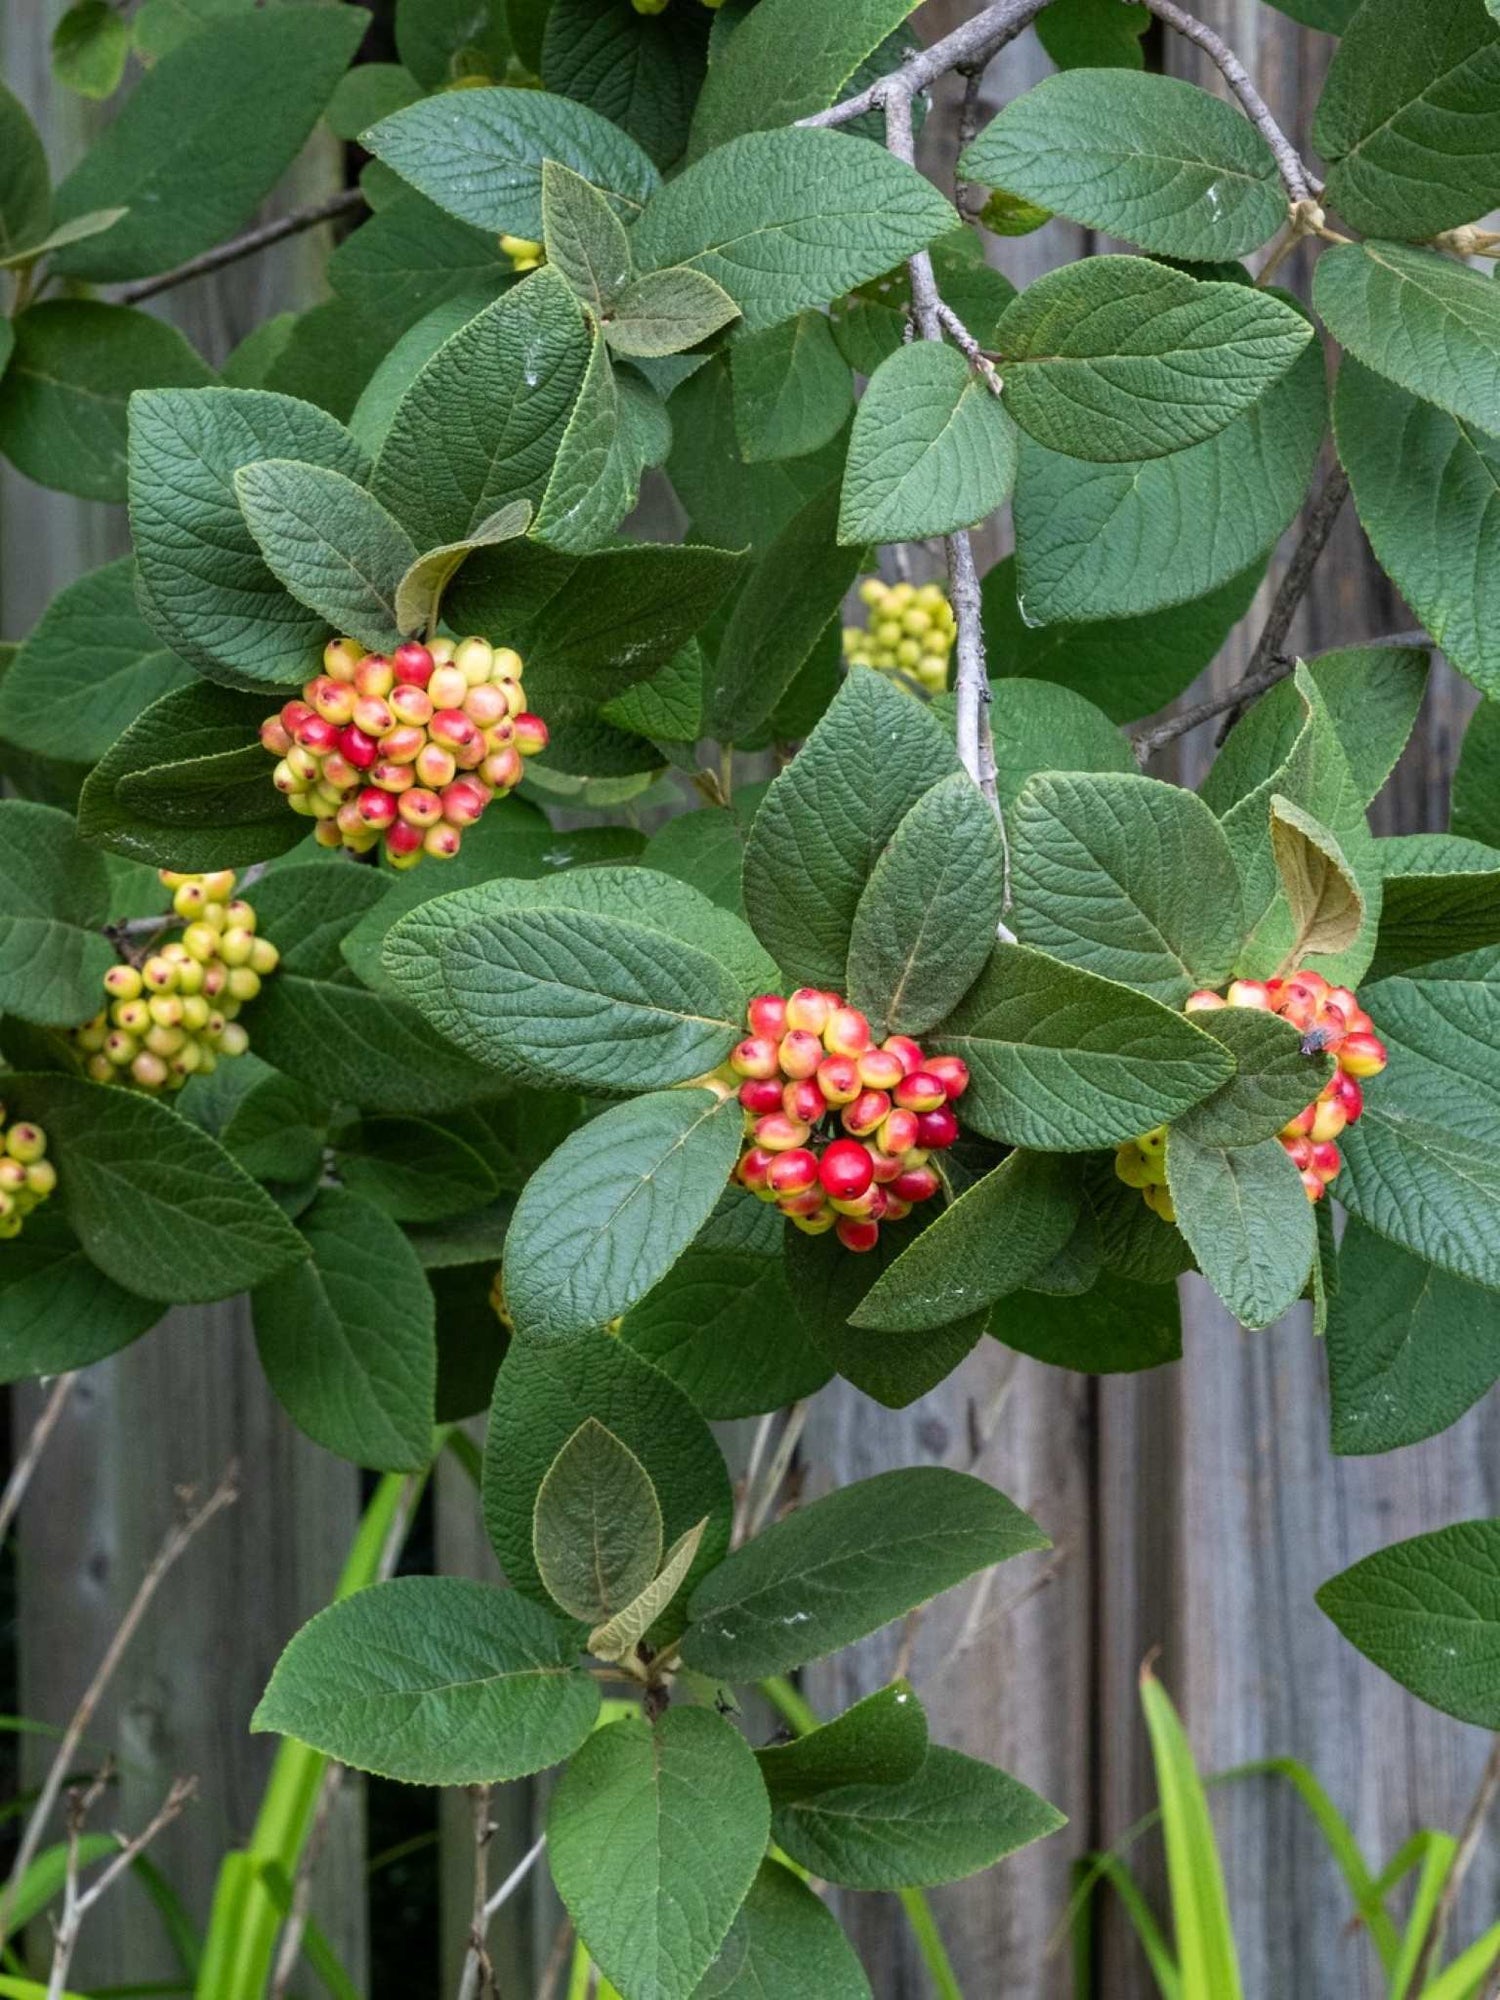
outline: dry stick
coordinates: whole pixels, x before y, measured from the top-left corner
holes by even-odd
[[[122,287],[116,295],[117,302],[131,305],[215,271],[322,223],[366,205],[366,198],[359,188],[349,188],[269,222],[257,226],[161,274]]]
[[[982,191],[960,175],[959,166],[967,150],[977,135],[980,110],[980,94],[985,64],[968,64],[964,69],[965,87],[959,115],[954,175],[955,187],[955,204],[961,216],[968,221],[977,221],[984,202]]]
[[[85,1891],[79,1889],[79,1845],[86,1815],[107,1782],[107,1770],[80,1796],[69,1815],[67,1865],[62,1913],[55,1930],[54,1951],[46,2000],[64,2000],[67,1975],[84,1918],[165,1827],[177,1818],[196,1793],[198,1780],[193,1776],[174,1779],[161,1807],[142,1831],[128,1840],[119,1834],[120,1850]]]
[[[232,1461],[220,1482],[202,1506],[188,1513],[168,1531],[142,1580],[62,1738],[26,1826],[0,1904],[0,1942],[10,1931],[9,1913],[17,1887],[30,1866],[65,1781],[66,1774],[111,1679],[163,1580],[201,1529],[238,1498],[238,1465]]]
[[[753,1537],[762,1526],[786,1477],[793,1454],[800,1439],[809,1413],[810,1402],[804,1399],[791,1406],[777,1449],[763,1480],[759,1497],[747,1515],[746,1538]]]
[[[984,65],[1008,43],[1019,36],[1041,10],[1048,0],[998,0],[950,34],[913,55],[909,61],[856,94],[831,107],[798,121],[802,126],[821,127],[842,125],[902,96],[908,104],[946,72]]]
[[[29,1485],[41,1455],[79,1378],[79,1370],[59,1375],[0,1496],[0,1544],[4,1541]]]
[[[536,1864],[545,1849],[547,1836],[544,1832],[484,1904],[483,1918],[486,1928],[497,1913],[519,1888]]]
[[[738,1548],[746,1538],[753,1493],[775,1421],[775,1411],[764,1414],[760,1419],[753,1437],[746,1470],[737,1500],[731,1531],[731,1548]]]
[[[559,1926],[546,1962],[535,2000],[554,2000],[558,1983],[568,1962],[574,1936],[574,1928],[570,1919],[564,1916]]]
[[[1427,1938],[1408,1990],[1414,1997],[1424,1992],[1440,1961],[1447,1930],[1464,1881],[1478,1850],[1486,1821],[1500,1791],[1500,1735],[1496,1735],[1459,1837],[1451,1866],[1444,1881]]]
[[[486,1946],[488,1887],[488,1852],[493,1830],[490,1820],[491,1785],[483,1784],[469,1787],[474,1821],[474,1882],[469,1941],[458,1990],[458,2000],[481,2000],[484,1993],[496,1993],[493,1970]]]

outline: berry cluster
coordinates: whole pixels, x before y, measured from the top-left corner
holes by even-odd
[[[5,1107],[0,1104],[0,1241],[18,1236],[26,1216],[53,1192],[57,1184],[56,1169],[45,1157],[47,1140],[39,1125],[17,1122],[5,1127]]]
[[[1343,1164],[1336,1141],[1347,1125],[1356,1122],[1363,1111],[1363,1082],[1381,1073],[1387,1065],[1387,1051],[1352,989],[1332,986],[1321,974],[1306,968],[1267,981],[1237,980],[1222,994],[1209,990],[1194,992],[1184,1004],[1187,1013],[1237,1007],[1271,1012],[1290,1022],[1302,1035],[1305,1052],[1333,1054],[1338,1066],[1329,1084],[1279,1134],[1280,1143],[1296,1164],[1309,1200],[1319,1201]],[[1115,1172],[1128,1185],[1140,1188],[1148,1204],[1168,1222],[1175,1219],[1166,1185],[1166,1128],[1159,1128],[1118,1148]]]
[[[871,613],[868,626],[848,626],[843,629],[843,652],[848,665],[870,666],[891,675],[908,676],[930,694],[946,689],[949,659],[957,626],[951,605],[941,585],[886,584],[878,578],[868,578],[860,585],[860,597]]]
[[[451,860],[460,851],[463,829],[477,822],[492,798],[512,791],[522,778],[524,757],[543,751],[549,739],[545,722],[525,709],[520,655],[473,638],[401,644],[390,657],[367,653],[354,639],[337,638],[324,650],[324,671],[260,727],[261,742],[279,760],[273,780],[295,811],[316,820],[315,838],[323,845],[365,854],[382,841],[391,865],[409,869],[425,856]]]
[[[747,1036],[729,1057],[746,1117],[746,1140],[734,1177],[759,1198],[772,1202],[808,1235],[835,1229],[845,1248],[862,1253],[875,1247],[881,1223],[901,1220],[942,1186],[929,1155],[952,1145],[960,1129],[951,1105],[968,1086],[969,1069],[957,1056],[926,1056],[915,1040],[895,1034],[876,1048],[867,1018],[835,993],[802,987],[788,999],[767,993],[749,1002]]]
[[[242,1056],[250,1046],[247,1031],[236,1018],[242,1006],[259,994],[263,977],[275,971],[280,959],[276,946],[256,934],[257,914],[248,902],[233,897],[236,879],[232,870],[204,874],[161,872],[162,883],[173,891],[173,913],[162,920],[158,933],[181,925],[181,937],[157,945],[139,965],[126,961],[111,967],[102,980],[110,1005],[75,1033],[75,1044],[86,1059],[86,1074],[100,1083],[130,1083],[149,1092],[180,1089],[191,1075],[212,1073],[221,1057]]]

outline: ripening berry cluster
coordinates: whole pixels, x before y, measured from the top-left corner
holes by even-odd
[[[461,641],[405,642],[389,657],[367,653],[354,639],[337,638],[324,650],[324,671],[260,727],[261,742],[279,760],[272,780],[294,810],[314,820],[318,843],[363,854],[382,842],[388,859],[397,869],[413,867],[425,856],[449,860],[459,853],[464,829],[478,821],[490,801],[520,784],[524,758],[546,749],[547,724],[525,708],[520,655],[473,636]]]
[[[149,1092],[180,1089],[192,1075],[212,1073],[221,1057],[243,1056],[249,1046],[248,1032],[236,1018],[244,1004],[258,996],[263,978],[276,970],[280,955],[275,945],[257,934],[257,913],[247,901],[234,898],[235,873],[227,869],[203,875],[161,871],[161,882],[173,891],[173,910],[163,929],[182,924],[180,937],[157,945],[140,965],[123,961],[107,970],[102,981],[110,1004],[74,1035],[89,1077],[98,1082],[130,1084]]]
[[[34,1123],[18,1122],[5,1127],[6,1109],[0,1104],[0,1241],[19,1235],[26,1215],[51,1195],[57,1184],[56,1169],[45,1157],[47,1142],[42,1129]]]
[[[860,1253],[874,1249],[882,1222],[900,1221],[942,1186],[929,1156],[952,1145],[960,1129],[951,1105],[969,1085],[969,1069],[957,1056],[927,1056],[914,1039],[894,1034],[876,1048],[867,1018],[831,992],[802,987],[788,999],[767,993],[749,1002],[749,1034],[729,1057],[746,1117],[746,1138],[734,1177],[759,1198],[774,1203],[800,1229],[811,1235],[835,1229],[844,1247]]]
[[[903,582],[888,586],[878,578],[868,578],[860,585],[860,598],[869,610],[869,626],[848,626],[843,629],[843,653],[849,666],[870,666],[888,674],[908,676],[930,694],[945,690],[957,622],[944,589],[936,583],[917,586]]]
[[[1275,1013],[1302,1033],[1305,1053],[1331,1053],[1338,1064],[1331,1082],[1277,1136],[1298,1169],[1308,1198],[1316,1203],[1339,1173],[1342,1162],[1336,1140],[1363,1113],[1363,1083],[1384,1071],[1389,1056],[1352,989],[1333,986],[1320,974],[1304,967],[1280,979],[1234,981],[1223,995],[1205,988],[1190,995],[1184,1006],[1189,1013],[1235,1007]],[[1149,1206],[1169,1222],[1175,1219],[1166,1184],[1166,1128],[1160,1128],[1118,1148],[1115,1171],[1126,1184],[1140,1188]]]

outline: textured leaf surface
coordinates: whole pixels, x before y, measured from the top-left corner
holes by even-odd
[[[299,9],[279,15],[253,11],[215,22],[212,32],[190,37],[151,67],[133,90],[115,119],[57,190],[56,213],[61,221],[107,206],[126,205],[130,212],[107,235],[71,246],[55,261],[69,276],[92,280],[129,278],[163,270],[215,244],[249,217],[302,147],[367,28],[370,17],[359,8]]]
[[[394,606],[397,629],[405,635],[435,632],[446,587],[468,556],[481,548],[496,546],[524,534],[531,521],[531,503],[521,500],[502,507],[464,539],[426,552],[409,565],[396,588]]]
[[[493,1092],[497,1079],[435,1035],[414,1008],[341,980],[279,972],[258,997],[251,1025],[257,1050],[284,1073],[349,1105],[423,1114],[457,1108]]]
[[[1049,1365],[1095,1374],[1131,1373],[1176,1362],[1182,1355],[1181,1314],[1176,1285],[1169,1283],[1138,1283],[1105,1270],[1083,1295],[1020,1292],[1001,1302],[991,1315],[988,1332],[1002,1343]],[[1141,1213],[1164,1231],[1168,1228],[1141,1205]]]
[[[536,1567],[533,1540],[535,1496],[556,1456],[581,1425],[593,1418],[620,1439],[646,1467],[659,1501],[665,1542],[673,1544],[707,1517],[708,1522],[691,1574],[701,1576],[721,1559],[728,1545],[732,1496],[725,1464],[707,1426],[675,1384],[612,1337],[599,1332],[566,1344],[513,1343],[495,1381],[483,1474],[483,1505],[486,1530],[512,1587],[543,1604],[551,1602]]]
[[[1018,449],[1014,425],[986,382],[956,349],[936,341],[917,341],[898,349],[876,369],[857,408],[843,487],[839,529],[840,541],[857,545],[921,539],[977,523],[1004,503],[1014,479]]]
[[[194,1303],[228,1297],[275,1275],[306,1255],[306,1246],[269,1196],[206,1134],[155,1100],[118,1088],[49,1073],[7,1080],[7,1092],[46,1130],[60,1180],[55,1198],[91,1260],[114,1281],[141,1297],[171,1303]]]
[[[622,1660],[637,1646],[677,1594],[694,1563],[707,1523],[706,1516],[666,1551],[660,1570],[625,1607],[589,1633],[588,1649],[603,1659]]]
[[[257,1347],[272,1389],[302,1430],[326,1448],[360,1465],[380,1470],[419,1470],[431,1460],[436,1378],[436,1340],[432,1297],[417,1257],[399,1228],[374,1205],[347,1191],[325,1187],[297,1223],[308,1253],[303,1261],[257,1289],[253,1302]]]
[[[1007,687],[1004,702],[992,705],[1001,711],[992,717],[997,790],[1002,808],[1008,813],[1027,782],[1039,771],[1111,771],[1136,773],[1138,766],[1128,743],[1103,711],[1081,695],[1046,681],[1016,679]]]
[[[833,1370],[807,1336],[794,1309],[779,1245],[781,1219],[775,1215],[776,1254],[769,1256],[728,1249],[691,1247],[649,1294],[626,1315],[619,1338],[675,1382],[705,1417],[720,1419],[765,1413],[811,1395],[828,1381]]]
[[[519,1331],[534,1340],[569,1340],[603,1325],[631,1308],[659,1282],[711,1214],[737,1157],[743,1121],[737,1101],[704,1091],[655,1092],[609,1110],[563,1143],[526,1186],[508,1232],[504,1280],[507,1304]]]
[[[1194,987],[1220,985],[1232,967],[1244,931],[1234,856],[1208,808],[1194,794],[1138,776],[1041,776],[1026,786],[1013,815],[1012,836],[1017,931],[1021,940],[1104,977],[1140,988],[1170,1005],[1180,1003]]]
[[[337,1170],[344,1184],[400,1223],[436,1221],[480,1207],[495,1198],[500,1188],[485,1158],[458,1134],[424,1119],[373,1117],[339,1133]]]
[[[46,155],[38,132],[24,106],[12,92],[0,86],[0,251],[6,255],[39,240],[46,232],[51,209],[50,180]]]
[[[684,264],[643,273],[620,291],[604,329],[611,348],[627,356],[655,358],[678,353],[696,345],[740,315],[737,303],[723,286],[698,267]]]
[[[690,153],[694,158],[747,132],[788,125],[837,101],[861,64],[904,23],[916,0],[847,0],[832,12],[805,6],[802,0],[770,0],[754,18],[744,18],[722,53],[716,51],[693,118]]]
[[[1356,1455],[1390,1451],[1435,1435],[1459,1419],[1500,1377],[1500,1301],[1494,1293],[1445,1274],[1351,1219],[1339,1248],[1338,1289],[1330,1302],[1327,1333],[1331,1407],[1331,1443],[1336,1454]]]
[[[560,1623],[516,1593],[457,1578],[414,1576],[374,1585],[330,1606],[301,1629],[281,1657],[251,1726],[297,1738],[355,1768],[423,1785],[489,1784],[527,1775],[565,1759],[587,1737],[599,1709],[598,1687],[570,1662],[577,1650]]]
[[[1024,946],[1000,944],[980,979],[955,1011],[930,1037],[934,1047],[962,1056],[971,1069],[971,1085],[962,1102],[963,1121],[989,1137],[1044,1150],[1080,1151],[1109,1146],[1179,1117],[1231,1079],[1231,1059],[1201,1032],[1202,1025],[1144,995]]]
[[[796,758],[774,781],[758,812],[747,843],[744,880],[746,913],[762,942],[791,980],[841,988],[844,979],[849,940],[859,899],[879,855],[909,809],[926,790],[957,767],[956,753],[938,723],[918,704],[871,669],[855,669]]]
[[[381,394],[392,386],[391,373],[400,370],[392,403],[441,342],[519,281],[495,237],[456,220],[423,196],[413,192],[400,194],[342,241],[325,267],[337,298],[361,327],[376,335],[368,380],[359,389]],[[380,360],[379,344],[402,339],[444,308],[454,316],[437,340],[424,341],[398,358],[393,348]],[[348,345],[348,322],[345,318],[342,345]]]
[[[43,1210],[28,1219],[23,1236],[10,1242],[0,1277],[0,1379],[8,1383],[88,1366],[129,1345],[155,1323],[161,1307],[128,1292],[96,1268],[61,1218]],[[25,1110],[24,1102],[11,1098],[13,1116]]]
[[[1460,755],[1453,782],[1452,832],[1495,846],[1500,845],[1500,700],[1493,699],[1482,702],[1469,722],[1463,738]]]
[[[943,1468],[929,1467],[888,1472],[839,1489],[769,1527],[725,1560],[698,1586],[689,1603],[689,1624],[680,1649],[685,1664],[721,1679],[745,1682],[788,1670],[853,1642],[981,1570],[1047,1544],[1045,1536],[1011,1501],[981,1480]]]
[[[537,1570],[551,1598],[569,1615],[592,1625],[629,1606],[652,1579],[662,1555],[662,1514],[649,1475],[635,1454],[596,1419],[588,1418],[562,1447],[538,1490],[533,1519],[533,1549]]]
[[[1254,1329],[1269,1325],[1291,1307],[1305,1286],[1316,1248],[1315,1219],[1297,1170],[1276,1139],[1230,1148],[1199,1144],[1175,1131],[1166,1148],[1169,1185],[1179,1228],[1214,1291],[1243,1324]]]
[[[849,1785],[787,1807],[775,1815],[774,1837],[791,1857],[823,1879],[856,1888],[886,1889],[964,1879],[1066,1824],[1062,1814],[1008,1774],[949,1749],[933,1745],[917,1774],[900,1785]]]
[[[14,321],[15,345],[0,382],[0,447],[18,469],[35,482],[97,501],[120,501],[126,496],[127,406],[134,391],[165,385],[202,385],[212,381],[212,372],[179,332],[147,314],[127,307],[82,300],[53,300],[29,308]]]
[[[744,134],[703,157],[652,198],[632,233],[634,254],[642,270],[693,263],[718,282],[738,304],[749,328],[770,326],[880,275],[954,225],[952,209],[920,175],[870,141],[819,128]]]
[[[970,178],[996,186],[1101,232],[1136,242],[1144,249],[1187,259],[1215,260],[1242,256],[1265,242],[1285,220],[1286,204],[1270,149],[1239,110],[1192,85],[1168,76],[1108,74],[1086,68],[1051,77],[1009,104],[968,148],[960,169]]]
[[[1358,1650],[1410,1692],[1442,1712],[1493,1730],[1500,1725],[1500,1688],[1495,1671],[1500,1652],[1500,1521],[1484,1520],[1458,1524],[1381,1549],[1325,1583],[1317,1593],[1318,1604]]]
[[[1301,1035],[1287,1022],[1263,1012],[1233,1007],[1194,1014],[1193,1023],[1225,1046],[1236,1062],[1235,1073],[1208,1097],[1175,1120],[1173,1130],[1204,1146],[1244,1147],[1272,1137],[1317,1096],[1334,1072],[1332,1057],[1303,1054]]]
[[[585,105],[541,90],[483,88],[440,94],[385,119],[363,137],[368,147],[413,186],[456,216],[492,234],[507,233],[540,241],[543,232],[542,191],[544,161],[555,161],[609,194],[622,217],[635,216],[661,180],[649,158],[623,130]]]
[[[1314,277],[1314,304],[1333,335],[1361,362],[1394,383],[1486,433],[1500,432],[1500,292],[1476,271],[1427,249],[1389,242],[1337,245],[1318,259]]]
[[[286,460],[263,460],[238,471],[234,486],[251,531],[269,567],[296,599],[315,611],[339,632],[347,632],[372,650],[389,646],[399,637],[396,597],[399,584],[417,558],[418,551],[403,529],[372,496],[339,472]]]
[[[1315,342],[1251,409],[1213,437],[1179,452],[1120,465],[1097,465],[1023,439],[1014,505],[1017,540],[1017,584],[1023,616],[1037,624],[1136,616],[1203,597],[1263,558],[1302,504],[1326,424],[1326,401],[1322,353]]]
[[[1336,957],[1355,948],[1370,917],[1359,884],[1335,834],[1292,802],[1277,796],[1271,800],[1270,823],[1271,846],[1287,903],[1292,935],[1287,955],[1291,962]]]
[[[543,237],[548,258],[584,302],[597,313],[605,310],[629,281],[632,266],[628,237],[615,205],[586,178],[554,159],[544,159],[542,167]]]
[[[826,315],[808,310],[772,328],[744,335],[733,344],[730,355],[736,435],[746,464],[798,457],[819,450],[837,436],[855,407],[850,372],[834,341]]]
[[[694,1993],[694,2000],[760,2000],[774,1993],[781,2000],[869,2000],[870,1988],[857,1956],[829,1909],[791,1870],[765,1860],[715,1960]]]
[[[908,1681],[899,1678],[853,1705],[838,1717],[785,1744],[773,1745],[755,1753],[774,1809],[848,1784],[898,1784],[917,1773],[928,1751],[927,1718]]]
[[[1035,282],[1007,310],[996,333],[1009,413],[1034,440],[1050,449],[1093,460],[1131,461],[1174,453],[1216,434],[1249,409],[1288,370],[1311,338],[1311,327],[1301,314],[1272,295],[1239,284],[1203,281],[1149,260],[1107,255],[1076,262]]]
[[[626,1992],[649,1993],[661,2000],[689,2000],[718,1951],[760,1868],[769,1829],[769,1807],[752,1753],[734,1727],[711,1710],[674,1708],[653,1725],[632,1716],[595,1733],[574,1759],[550,1801],[547,1826],[552,1878],[586,1948],[608,1978]]]
[[[75,824],[66,813],[46,805],[9,800],[0,805],[0,1009],[42,1026],[69,1027],[90,1019],[102,1003],[101,979],[118,956],[100,928],[110,914],[111,889],[103,857],[78,839]]]
[[[323,620],[289,596],[267,566],[239,507],[233,483],[236,471],[260,460],[294,458],[361,480],[369,470],[365,456],[339,424],[307,403],[262,391],[217,388],[199,393],[164,391],[138,396],[131,410],[130,467],[131,527],[147,617],[174,651],[212,677],[240,687],[284,686],[304,681],[327,632]]]
[[[1381,840],[1377,850],[1384,872],[1384,895],[1379,936],[1370,974],[1378,978],[1500,942],[1500,851],[1453,835],[1412,835]]]

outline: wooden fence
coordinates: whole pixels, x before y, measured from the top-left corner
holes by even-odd
[[[835,1387],[818,1398],[804,1441],[812,1491],[900,1464],[973,1464],[1045,1524],[1056,1550],[1004,1569],[987,1589],[944,1599],[917,1628],[909,1664],[942,1740],[1002,1763],[1068,1811],[1068,1831],[989,1874],[936,1894],[937,1913],[969,2000],[1060,2000],[1072,1991],[1067,1952],[1049,1951],[1077,1854],[1117,1836],[1153,1802],[1135,1693],[1138,1663],[1153,1648],[1208,1767],[1288,1752],[1320,1772],[1371,1852],[1387,1855],[1420,1824],[1458,1826],[1488,1750],[1483,1734],[1422,1710],[1347,1648],[1312,1603],[1316,1584],[1373,1547],[1465,1517],[1500,1513],[1500,1413],[1492,1398],[1442,1437],[1388,1457],[1337,1462],[1328,1455],[1325,1368],[1302,1312],[1265,1334],[1243,1334],[1188,1280],[1184,1363],[1150,1375],[1089,1381],[985,1344],[941,1389],[899,1414]],[[232,1455],[242,1461],[244,1498],[191,1549],[128,1658],[92,1735],[119,1748],[123,1773],[119,1823],[142,1824],[175,1772],[198,1772],[203,1801],[163,1839],[158,1858],[200,1916],[222,1845],[246,1834],[270,1753],[244,1726],[281,1644],[329,1592],[358,1510],[359,1478],[296,1435],[263,1388],[243,1305],[175,1312],[138,1346],[92,1370],[69,1406],[25,1509],[19,1545],[20,1705],[29,1716],[65,1720],[171,1514],[173,1485],[213,1480]],[[1216,1801],[1249,1993],[1257,2000],[1375,2000],[1377,1981],[1328,1854],[1290,1794],[1261,1779],[1227,1789]],[[21,636],[56,589],[125,546],[120,512],[40,491],[0,468],[0,632]],[[304,238],[160,302],[214,362],[266,312],[313,298],[320,247]],[[1199,11],[1237,47],[1284,125],[1305,136],[1330,43],[1253,0],[1199,0]],[[1306,650],[1372,636],[1409,624],[1346,518],[1292,635]],[[96,115],[50,86],[46,43],[64,0],[15,0],[0,19],[0,68],[43,126],[56,169],[67,167]],[[1413,746],[1377,809],[1384,831],[1438,826],[1468,698],[1440,666]],[[362,1797],[347,1786],[320,1873],[317,1912],[358,1982],[380,2000],[396,1990],[367,1968]],[[132,1885],[94,1918],[77,1965],[77,1983],[168,1978],[174,1968],[145,1900]],[[929,1991],[894,1899],[845,1897],[845,1912],[880,2000],[915,2000]],[[436,1484],[435,1547],[442,1568],[481,1575],[490,1564],[467,1480],[445,1465]],[[511,1906],[499,1945],[506,1996],[536,1993],[555,1911],[541,1895]],[[444,1809],[445,1959],[416,1999],[449,1991],[469,1893],[468,1809]],[[806,1677],[813,1702],[830,1712],[879,1683],[893,1665],[895,1634]],[[1091,245],[1056,223],[996,253],[1019,283]],[[1135,2000],[1153,1990],[1120,1925],[1112,1924],[1098,1990],[1110,2000]],[[985,87],[995,105],[1035,82],[1047,65],[1030,37],[1005,53]],[[316,146],[266,212],[337,184],[339,161]],[[530,1840],[536,1801],[519,1785],[502,1796],[499,1846],[518,1855]],[[1489,1850],[1472,1869],[1462,1921],[1495,1915],[1500,1856]],[[955,113],[945,100],[924,139],[935,172],[951,165]],[[1177,775],[1195,780],[1212,754],[1206,730],[1178,745]],[[932,0],[919,19],[935,34],[973,11],[972,0]],[[1216,89],[1190,48],[1165,48],[1166,66]],[[1206,685],[1232,680],[1249,648],[1239,634]],[[23,1436],[39,1404],[31,1389],[12,1396],[13,1428]]]

